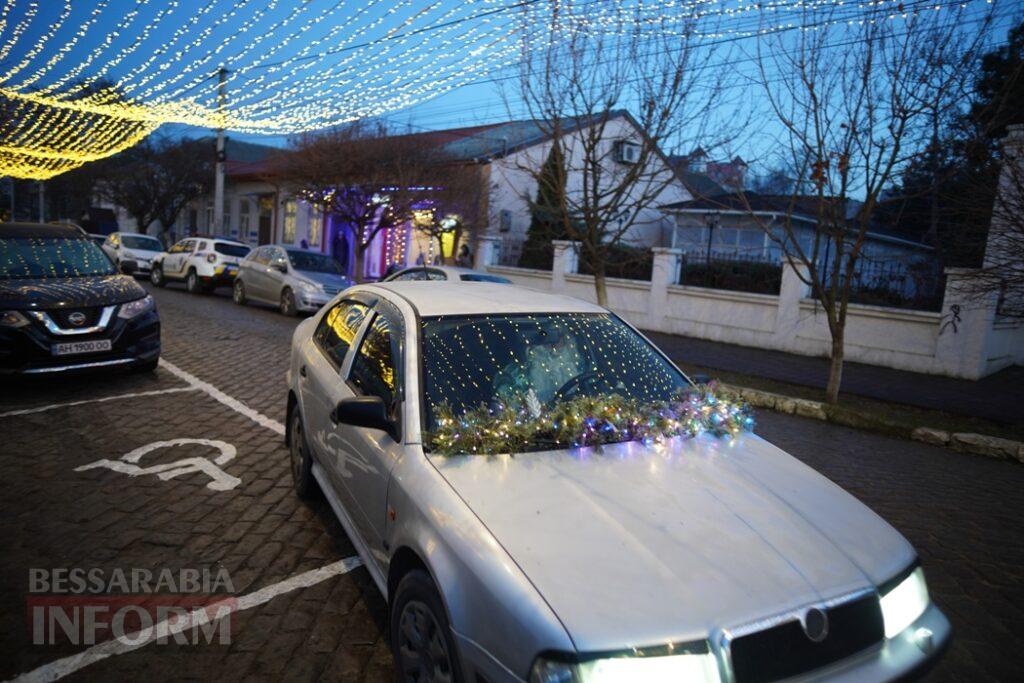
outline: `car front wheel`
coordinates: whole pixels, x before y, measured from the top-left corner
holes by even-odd
[[[233,302],[239,305],[244,305],[246,302],[246,296],[243,282],[240,280],[236,280],[233,286]]]
[[[390,633],[400,681],[407,682],[461,683],[462,679],[455,647],[446,613],[439,594],[429,575],[423,570],[413,570],[403,577],[394,594],[390,611]]]
[[[158,265],[153,265],[150,275],[150,280],[153,285],[157,287],[164,287],[166,283],[162,271],[162,266]]]

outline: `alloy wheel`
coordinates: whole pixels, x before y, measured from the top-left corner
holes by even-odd
[[[198,293],[198,280],[195,271],[191,271],[187,276],[186,281],[186,288],[189,292],[194,293]]]
[[[280,312],[285,315],[289,316],[293,314],[295,307],[293,295],[289,289],[285,289],[282,293],[280,303]]]
[[[398,652],[400,673],[403,681],[419,683],[452,683],[455,679],[451,658],[444,635],[438,622],[430,608],[423,601],[411,600],[404,607],[400,616]]]
[[[293,480],[296,484],[301,481],[306,455],[304,445],[304,439],[301,419],[296,415],[292,420],[291,424],[290,445],[290,457]]]
[[[240,305],[245,303],[245,299],[244,286],[241,281],[236,281],[233,288],[233,299],[235,303]]]

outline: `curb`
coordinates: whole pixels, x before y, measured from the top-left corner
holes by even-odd
[[[800,399],[765,391],[721,383],[720,387],[725,391],[735,393],[753,407],[769,409],[778,412],[800,416],[902,437],[968,454],[1024,463],[1024,442],[975,433],[957,432],[953,433],[929,427],[919,427],[909,430],[904,426],[876,420],[860,419],[848,414],[839,414],[833,407],[821,402],[805,399]]]

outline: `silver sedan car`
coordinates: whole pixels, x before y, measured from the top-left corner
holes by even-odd
[[[529,681],[533,683],[668,681],[750,682],[784,680],[884,681],[911,675],[933,663],[950,639],[950,624],[930,598],[915,550],[896,530],[840,487],[748,430],[723,439],[708,432],[656,441],[604,438],[601,446],[522,440],[518,421],[567,419],[567,406],[610,395],[623,406],[662,401],[697,390],[683,373],[631,326],[600,306],[507,285],[438,282],[396,282],[352,287],[295,329],[288,374],[287,431],[295,487],[301,497],[322,490],[389,604],[390,640],[402,681]],[[499,443],[487,456],[458,450],[460,428],[467,443]],[[527,396],[521,413],[509,413],[506,407],[515,395]],[[503,438],[519,445],[502,453]]]
[[[252,250],[239,265],[239,271],[233,283],[233,301],[241,306],[252,300],[277,306],[284,315],[295,315],[300,312],[315,312],[341,291],[353,283],[342,271],[340,264],[329,255],[282,245],[263,245]]]

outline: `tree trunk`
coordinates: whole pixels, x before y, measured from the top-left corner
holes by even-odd
[[[358,283],[362,283],[364,280],[364,263],[366,247],[357,243],[355,251],[355,268],[353,274],[353,279]]]
[[[600,262],[594,264],[595,291],[598,305],[604,307],[608,307],[607,286],[604,263]]]
[[[834,404],[838,403],[844,360],[844,328],[838,327],[832,332],[832,344],[828,384],[826,388],[826,399],[829,404]]]

